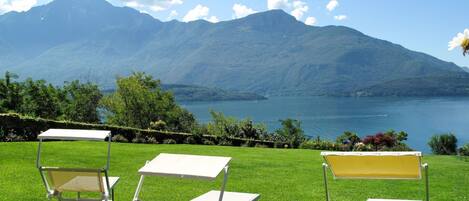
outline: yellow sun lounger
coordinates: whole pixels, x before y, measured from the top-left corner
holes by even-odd
[[[321,157],[322,155],[326,163],[323,163],[323,173],[326,196],[326,201],[330,201],[330,197],[327,180],[327,169],[330,169],[333,175],[334,179],[369,179],[418,180],[422,180],[422,168],[425,172],[425,178],[426,201],[429,201],[428,172],[428,165],[421,162],[422,155],[421,152],[321,152]],[[374,201],[385,200],[387,199],[370,199],[367,201]],[[391,201],[399,201],[397,200],[388,200]]]

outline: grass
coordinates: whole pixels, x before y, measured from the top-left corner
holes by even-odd
[[[310,150],[297,150],[231,147],[192,145],[160,145],[112,143],[111,176],[120,176],[121,180],[116,189],[116,200],[131,200],[139,178],[136,171],[144,164],[146,160],[150,160],[160,153],[179,153],[224,156],[229,156],[233,157],[230,168],[230,173],[227,187],[228,191],[250,192],[261,194],[261,200],[270,201],[314,201],[325,200],[321,166],[322,160],[319,155],[320,151]],[[45,191],[38,172],[35,166],[37,143],[30,142],[20,143],[0,143],[0,200],[46,200]],[[432,201],[460,201],[469,200],[469,162],[460,159],[452,156],[430,156],[424,156],[424,162],[428,162],[430,166],[430,192]],[[330,180],[330,187],[333,200],[364,201],[369,197],[388,198],[423,199],[424,190],[422,181],[390,181],[340,180],[334,181]],[[105,160],[105,143],[99,142],[47,142],[44,147],[43,164],[47,165],[99,167]],[[152,177],[147,177],[142,192],[142,200],[162,200],[167,201],[176,200],[180,201],[189,200],[210,190],[219,188],[222,181],[222,175],[216,181],[190,180],[174,178]]]

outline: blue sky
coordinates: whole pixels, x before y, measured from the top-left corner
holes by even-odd
[[[188,21],[196,19],[204,19],[215,22],[229,20],[254,12],[264,11],[275,8],[284,10],[296,16],[298,20],[317,26],[334,25],[342,25],[354,28],[368,35],[396,43],[412,50],[424,52],[444,60],[453,62],[462,66],[469,66],[469,57],[463,57],[460,49],[448,51],[448,42],[458,33],[469,27],[469,21],[467,16],[468,0],[202,0],[107,0],[115,6],[130,6],[143,12],[149,13],[156,18],[165,21],[176,19],[180,21]],[[30,6],[45,4],[52,0],[0,0],[0,13],[10,10],[27,10]]]

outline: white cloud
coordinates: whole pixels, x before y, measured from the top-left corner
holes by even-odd
[[[339,4],[340,3],[336,0],[330,0],[326,7],[328,9],[326,10],[333,11]]]
[[[212,16],[209,18],[203,18],[206,20],[212,23],[216,23],[220,21],[216,16]]]
[[[37,4],[37,0],[0,0],[0,14],[5,13],[11,11],[16,11],[20,12],[29,10],[32,7]]]
[[[146,11],[146,12],[150,11],[157,12],[166,10],[174,6],[183,4],[183,0],[121,0],[124,4],[126,6],[134,8],[141,11]]]
[[[313,26],[315,23],[316,25],[317,19],[314,17],[307,17],[305,21],[305,24],[311,26]]]
[[[213,16],[209,17],[209,14],[210,10],[208,7],[198,4],[197,6],[187,12],[187,14],[183,17],[183,21],[186,22],[194,21],[196,20],[203,19],[210,22],[215,23],[219,22],[219,19],[215,16]]]
[[[191,10],[189,10],[187,14],[183,17],[183,21],[186,22],[194,21],[200,19],[202,19],[208,16],[210,9],[207,7],[199,4]]]
[[[293,1],[293,9],[291,13],[291,15],[295,17],[297,20],[301,20],[301,19],[306,11],[307,12],[309,8],[305,2],[297,0],[299,1]]]
[[[338,15],[333,17],[335,18],[333,19],[340,21],[347,19],[347,16],[345,15]]]
[[[176,19],[174,18],[180,14],[175,10],[172,10],[167,18],[169,20]]]
[[[276,9],[287,9],[291,7],[291,2],[290,4],[289,0],[267,0],[267,6],[269,10]]]
[[[232,8],[234,12],[234,18],[241,18],[246,16],[258,12],[244,5],[240,4],[234,4]]]

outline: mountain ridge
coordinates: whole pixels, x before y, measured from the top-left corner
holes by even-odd
[[[453,63],[443,61],[426,54],[409,50],[397,44],[368,36],[354,29],[341,26],[308,26],[281,10],[274,10],[253,14],[243,18],[215,23],[200,20],[187,23],[176,21],[162,22],[148,15],[126,7],[115,7],[103,0],[57,0],[45,5],[33,8],[27,12],[12,14],[0,15],[0,41],[0,71],[8,70],[19,74],[23,77],[45,78],[55,84],[62,84],[65,80],[78,79],[87,79],[96,82],[105,88],[112,88],[114,79],[118,75],[125,76],[134,71],[144,71],[169,84],[197,85],[228,90],[246,91],[267,95],[328,95],[349,93],[369,87],[394,80],[423,77],[448,76],[462,76],[468,74]],[[33,32],[43,33],[22,41]],[[96,20],[97,13],[105,15]],[[15,34],[19,32],[27,35]]]

